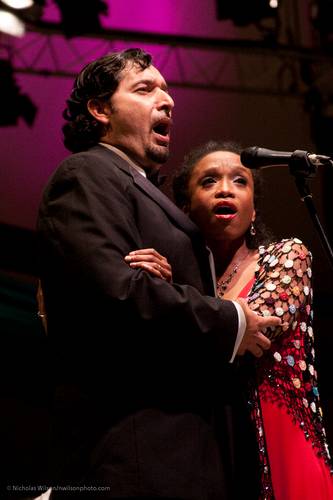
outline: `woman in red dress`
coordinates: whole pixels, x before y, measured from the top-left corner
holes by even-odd
[[[268,330],[266,334],[272,341],[271,349],[258,360],[250,360],[253,369],[246,379],[250,415],[256,430],[261,476],[261,488],[260,499],[291,500],[333,500],[333,482],[332,469],[320,404],[315,363],[314,337],[312,325],[311,253],[299,239],[291,238],[278,241],[268,240],[262,229],[256,204],[256,174],[242,165],[239,145],[211,141],[189,153],[174,182],[175,202],[187,213],[203,232],[214,259],[216,275],[216,294],[222,298],[237,300],[242,297],[246,299],[252,309],[262,315],[275,314],[283,319],[283,326]],[[132,267],[140,267],[160,278],[172,280],[172,271],[165,258],[152,249],[134,251],[125,258]],[[240,358],[240,365],[246,365],[246,361]]]

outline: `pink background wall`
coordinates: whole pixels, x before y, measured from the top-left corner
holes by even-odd
[[[210,138],[222,138],[237,139],[246,145],[258,145],[282,150],[313,149],[309,128],[309,117],[304,111],[302,98],[298,96],[272,96],[244,90],[250,85],[253,90],[277,85],[279,65],[273,49],[271,55],[244,58],[241,52],[234,53],[219,51],[192,51],[181,54],[183,68],[179,69],[175,53],[169,54],[170,64],[163,64],[167,48],[152,45],[146,46],[140,43],[154,54],[156,66],[160,68],[168,80],[179,79],[179,71],[193,71],[193,79],[198,75],[214,82],[214,75],[218,73],[223,86],[230,88],[237,87],[238,91],[194,89],[171,86],[171,91],[176,103],[171,157],[166,168],[170,171],[177,167],[186,151],[195,145]],[[61,128],[62,122],[61,114],[72,84],[72,78],[15,73],[22,93],[27,93],[38,108],[34,125],[30,128],[20,117],[18,126],[0,127],[0,221],[25,228],[33,229],[42,188],[50,174],[67,153],[62,144]],[[216,19],[215,0],[148,0],[138,1],[111,0],[109,4],[109,16],[100,18],[107,29],[119,29],[178,35],[189,35],[203,38],[260,39],[259,31],[252,25],[246,28],[236,28],[231,21],[220,21]],[[94,50],[94,46],[101,46],[102,40],[88,41],[82,38],[72,39],[69,43],[86,55],[78,64],[68,49],[68,42],[58,35],[55,45],[56,56],[60,62],[67,61],[72,72],[76,72],[96,55],[101,55],[101,49]],[[16,53],[14,60],[16,68],[21,66],[20,54],[31,59],[37,56],[40,43],[45,43],[42,35],[29,33],[21,40],[0,35],[0,43],[7,43]],[[288,20],[280,34],[280,41],[284,42],[284,33],[288,28],[295,31],[299,43],[305,45],[311,42],[311,32],[307,23],[296,33],[291,16],[286,12],[282,13]],[[50,0],[44,14],[45,21],[59,21],[59,12]],[[283,190],[294,203],[293,180],[283,175]],[[120,40],[105,46],[105,50],[139,45],[135,40],[124,42]],[[51,63],[46,53],[39,66],[47,69]],[[293,209],[301,218],[303,213],[296,198]],[[273,182],[281,182],[281,170]],[[288,86],[285,76],[280,83],[284,87]],[[304,15],[304,3],[298,14]],[[268,217],[273,218],[268,207]],[[287,233],[294,230],[285,227]],[[197,61],[194,66],[191,58]]]
[[[308,15],[310,0],[282,2],[278,40],[281,51],[274,48],[259,52],[249,46],[237,50],[173,47],[161,44],[143,43],[134,40],[107,40],[78,37],[67,40],[61,34],[51,36],[52,43],[42,34],[28,32],[21,40],[0,34],[0,57],[6,57],[11,52],[14,67],[20,70],[29,68],[29,61],[39,70],[65,69],[74,75],[87,62],[111,50],[140,45],[153,54],[155,63],[170,83],[170,90],[176,102],[170,159],[164,169],[170,174],[179,165],[184,154],[195,145],[212,138],[236,139],[246,146],[256,145],[284,151],[299,149],[315,152],[310,130],[310,118],[304,107],[304,94],[306,87],[300,76],[298,54],[296,50],[288,56],[283,55],[283,47],[315,48],[318,44],[318,34],[314,31]],[[22,93],[27,93],[38,108],[34,124],[30,128],[21,117],[16,126],[0,127],[0,222],[28,229],[34,229],[40,197],[45,183],[58,164],[68,153],[62,143],[62,112],[71,89],[73,77],[30,74],[18,72],[14,75]],[[141,0],[109,0],[109,15],[101,18],[103,26],[110,30],[118,30],[198,37],[204,42],[210,39],[260,41],[264,37],[255,26],[237,27],[230,21],[217,21],[215,0]],[[318,273],[324,277],[327,272],[326,259],[311,221],[287,168],[276,167],[262,172],[266,181],[263,201],[266,220],[278,236],[298,235],[312,248],[320,263]],[[323,209],[323,171],[319,171],[311,185],[319,214],[324,225],[328,214]],[[44,21],[59,22],[59,12],[52,0],[48,0],[44,16]],[[327,280],[321,280],[323,289],[328,286]],[[181,84],[185,82],[195,84],[193,88]],[[163,190],[170,194],[167,182]]]

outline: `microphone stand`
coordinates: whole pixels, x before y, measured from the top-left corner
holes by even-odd
[[[305,151],[295,150],[291,156],[288,162],[290,172],[295,178],[295,183],[302,200],[306,205],[315,227],[319,234],[321,242],[326,253],[330,263],[333,269],[333,252],[325,231],[321,223],[314,204],[308,181],[315,176],[317,167],[314,161],[311,160],[311,155]],[[332,165],[332,160],[326,160],[326,163]]]

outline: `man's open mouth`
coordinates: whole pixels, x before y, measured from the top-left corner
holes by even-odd
[[[170,124],[170,119],[166,118],[161,120],[153,127],[153,131],[157,134],[163,137],[168,137],[169,135],[171,123]]]

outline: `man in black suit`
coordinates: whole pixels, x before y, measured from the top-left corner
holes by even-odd
[[[53,409],[54,431],[51,453],[53,498],[119,498],[221,500],[227,497],[223,467],[223,436],[215,414],[223,394],[222,367],[247,350],[258,357],[271,343],[259,330],[280,322],[277,318],[260,318],[245,305],[216,298],[207,248],[196,226],[163,194],[146,178],[158,173],[159,167],[168,159],[171,116],[174,103],[163,77],[151,63],[151,56],[138,49],[131,49],[103,57],[87,65],[77,77],[65,114],[68,123],[64,127],[65,145],[74,153],[62,162],[46,186],[39,212],[40,271],[48,320],[48,333],[53,356],[52,368],[55,384]],[[173,271],[173,283],[153,277],[144,271],[131,268],[123,259],[129,252],[139,248],[154,248],[168,259]]]

